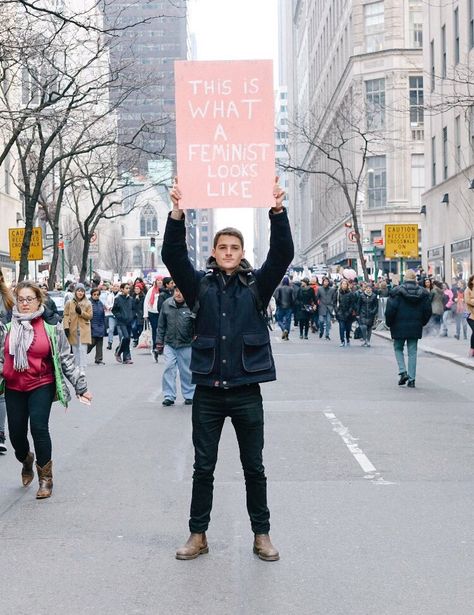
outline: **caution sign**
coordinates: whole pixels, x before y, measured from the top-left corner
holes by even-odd
[[[419,258],[418,237],[418,225],[414,224],[393,224],[389,225],[385,225],[385,258]]]
[[[21,249],[25,232],[25,228],[9,228],[9,237],[10,259],[13,261],[20,261]],[[42,227],[33,227],[32,232],[30,247],[28,255],[28,260],[43,260],[43,250]]]

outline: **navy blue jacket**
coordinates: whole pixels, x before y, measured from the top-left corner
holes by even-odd
[[[199,298],[199,309],[195,324],[195,334],[192,344],[192,355],[191,366],[194,384],[227,388],[248,384],[275,380],[276,376],[267,324],[262,314],[258,312],[254,294],[242,281],[237,272],[228,277],[216,267],[209,279],[209,285],[204,295]],[[162,248],[162,259],[189,306],[192,310],[198,297],[201,280],[206,272],[195,270],[188,257],[185,236],[185,219],[178,220],[168,217]],[[271,228],[270,247],[266,260],[260,269],[253,270],[261,302],[266,306],[292,260],[294,252],[293,241],[286,211],[279,214],[270,213]]]
[[[415,281],[408,280],[399,286],[394,288],[391,292],[387,302],[385,313],[386,324],[390,327],[391,335],[392,339],[420,339],[422,336],[422,329],[428,322],[432,314],[431,299],[430,293],[425,289],[421,288]]]
[[[105,337],[106,333],[105,311],[103,303],[100,299],[96,300],[91,298],[91,302],[93,313],[91,324],[91,336],[96,338]]]
[[[134,318],[133,301],[130,295],[126,295],[119,293],[116,297],[113,305],[112,312],[116,319],[118,325],[130,326]]]

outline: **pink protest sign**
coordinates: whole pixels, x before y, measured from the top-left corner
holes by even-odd
[[[254,61],[175,61],[177,158],[177,168],[180,188],[183,194],[180,208],[254,207],[271,207],[275,174],[273,85],[272,80],[272,61],[268,60]]]

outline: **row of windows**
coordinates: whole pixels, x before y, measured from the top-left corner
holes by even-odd
[[[369,53],[380,51],[384,48],[385,20],[385,8],[383,0],[364,5],[364,22],[365,50]],[[423,44],[423,5],[422,0],[409,0],[408,10],[409,12],[409,45],[415,48],[422,48]]]
[[[368,130],[381,130],[385,128],[385,109],[386,105],[385,96],[385,78],[366,80],[365,84],[366,90],[365,94],[366,98],[366,117]],[[410,121],[411,127],[418,127],[423,125],[424,119],[424,109],[423,76],[409,76],[409,101]]]
[[[441,139],[441,177],[438,176],[438,167],[437,163],[438,157],[438,150],[437,137],[432,135],[431,142],[431,185],[435,186],[437,182],[447,180],[450,174],[455,174],[468,163],[462,159],[461,124],[461,116],[457,115],[454,119],[453,133],[454,139],[451,135],[447,125],[442,128]],[[450,162],[450,151],[454,154]]]
[[[459,7],[455,7],[452,16],[452,23],[453,43],[452,50],[448,49],[446,24],[441,25],[440,42],[440,57],[441,63],[439,76],[443,79],[447,78],[448,64],[451,60],[451,51],[452,51],[452,62],[455,65],[459,64],[460,58],[461,32],[459,14]],[[474,0],[466,0],[469,18],[467,35],[470,49],[474,48]],[[437,72],[436,69],[436,52],[435,41],[433,38],[430,43],[430,83],[431,91],[435,90]]]

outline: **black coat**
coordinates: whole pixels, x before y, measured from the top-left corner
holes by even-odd
[[[369,326],[373,326],[376,317],[378,312],[378,299],[375,293],[368,295],[364,292],[360,292],[358,296],[357,304],[356,308],[357,318],[360,325]]]
[[[353,292],[349,290],[344,290],[338,289],[336,292],[335,313],[338,321],[346,321],[354,319],[353,313],[356,308],[356,298]]]
[[[191,309],[199,296],[199,309],[195,325],[195,336],[192,343],[192,354],[191,367],[194,383],[206,386],[228,388],[248,384],[275,380],[276,376],[268,329],[264,315],[258,312],[254,294],[243,281],[237,272],[229,276],[223,274],[214,262],[208,262],[214,273],[209,275],[207,289],[203,297],[199,295],[201,279],[207,274],[194,268],[187,254],[184,217],[178,221],[169,216],[163,240],[162,255],[163,261]],[[266,260],[260,269],[252,270],[262,305],[267,306],[275,289],[286,272],[294,254],[293,242],[287,215],[285,211],[279,214],[270,213],[271,226],[270,247]],[[241,263],[241,271],[245,272],[250,267],[244,259]]]
[[[415,281],[406,281],[391,291],[387,304],[385,312],[386,325],[390,328],[392,339],[420,339],[422,336],[422,329],[428,322],[432,314],[430,293],[426,289],[419,287]]]
[[[295,315],[296,320],[303,321],[309,319],[311,315],[311,312],[306,311],[305,307],[310,305],[316,307],[316,298],[314,290],[310,285],[306,287],[300,287],[297,292],[295,304],[296,308]]]
[[[141,293],[138,295],[134,294],[130,296],[132,297],[132,308],[134,317],[139,325],[142,325],[144,321],[144,303],[145,297],[143,293]]]

